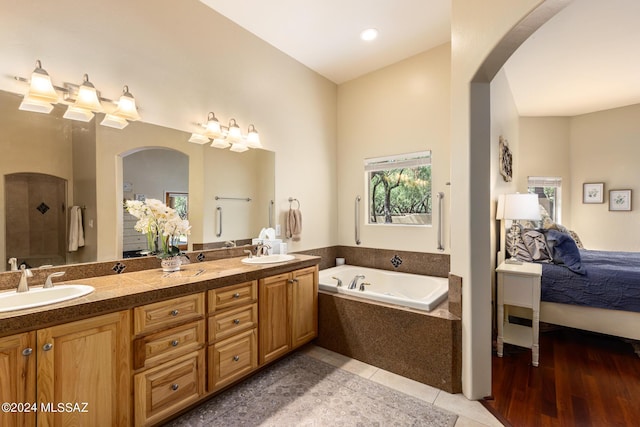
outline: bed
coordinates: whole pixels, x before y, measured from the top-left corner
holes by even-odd
[[[540,321],[553,324],[633,339],[640,340],[640,252],[616,252],[579,249],[572,238],[566,233],[555,231],[543,231],[550,249],[554,254],[551,260],[532,260],[542,264]],[[554,239],[562,239],[562,245],[554,247]],[[499,261],[504,257],[500,253]]]

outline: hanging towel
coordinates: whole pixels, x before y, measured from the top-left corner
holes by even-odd
[[[70,216],[69,239],[69,252],[77,251],[79,247],[83,247],[85,244],[84,238],[84,234],[82,222],[82,212],[80,206],[72,206],[70,210]]]
[[[302,217],[301,213],[299,209],[291,209],[290,207],[287,217],[287,222],[286,224],[287,232],[286,236],[294,241],[299,241],[302,228]]]

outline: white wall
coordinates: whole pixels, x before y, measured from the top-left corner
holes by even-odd
[[[562,189],[561,204],[562,214],[561,223],[571,229],[572,225],[572,201],[574,197],[572,190],[572,175],[570,165],[570,117],[521,117],[520,122],[520,173],[518,177],[518,191],[525,192],[527,188],[527,177],[532,176],[562,177]]]
[[[491,142],[490,119],[487,110],[490,104],[488,81],[492,76],[471,84],[489,54],[510,29],[514,26],[531,10],[542,2],[531,0],[516,2],[505,0],[489,0],[481,2],[462,0],[452,0],[452,47],[451,150],[452,154],[451,171],[451,223],[451,271],[462,278],[463,317],[462,322],[463,368],[463,393],[469,398],[478,399],[491,394],[491,291],[490,287],[492,271],[490,253],[490,166]]]
[[[364,170],[364,159],[427,150],[431,150],[432,160],[432,192],[445,192],[445,219],[448,226],[448,211],[449,189],[445,184],[449,179],[450,153],[449,149],[450,45],[446,44],[439,47],[340,85],[338,89],[338,167],[339,241],[341,245],[355,246],[354,231],[354,204],[356,195],[362,196],[360,220],[362,247],[408,250],[422,252],[437,252],[436,224],[437,220],[437,201],[434,196],[434,226],[408,226],[366,225],[366,201]],[[448,253],[448,227],[445,227],[445,247]]]
[[[640,105],[629,106],[577,116],[571,119],[570,155],[570,165],[572,180],[571,191],[573,195],[571,202],[572,212],[571,226],[578,234],[586,247],[590,249],[607,250],[640,251],[640,194],[640,167],[638,163],[640,156]],[[632,189],[632,211],[609,211],[608,194],[611,189]],[[582,204],[582,184],[586,182],[604,182],[604,204]]]

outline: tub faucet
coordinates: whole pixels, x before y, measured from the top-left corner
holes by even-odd
[[[29,268],[28,270],[25,265],[21,265],[20,270],[21,268],[21,276],[17,290],[18,293],[26,292],[29,290],[28,283],[28,278],[33,277],[33,273],[32,273]]]
[[[357,275],[353,278],[348,287],[348,289],[356,289],[357,285],[357,280],[360,279],[364,279],[365,277],[366,276],[360,274],[358,275]]]
[[[333,276],[330,278],[337,280],[337,287],[342,287],[343,285],[342,280],[340,278]]]

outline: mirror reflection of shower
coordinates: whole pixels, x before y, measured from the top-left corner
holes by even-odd
[[[144,200],[148,198],[159,200],[176,209],[183,218],[188,216],[189,159],[187,155],[173,149],[153,147],[146,147],[134,151],[123,157],[123,196],[125,200]],[[141,256],[148,248],[147,237],[134,229],[137,219],[124,210],[123,215],[123,258]],[[185,251],[187,247],[186,235],[184,240],[178,246]]]
[[[15,258],[18,266],[24,264],[28,267],[38,267],[44,265],[58,265],[65,264],[67,260],[67,250],[68,236],[67,229],[67,180],[51,175],[36,173],[15,173],[4,175],[5,192],[5,252],[7,259]],[[8,264],[1,270],[6,270],[10,268]]]

